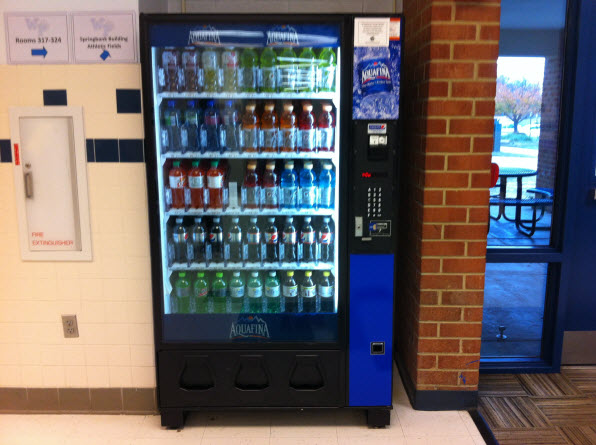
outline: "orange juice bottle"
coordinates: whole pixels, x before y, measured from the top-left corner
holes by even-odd
[[[258,152],[258,136],[259,118],[255,111],[256,106],[253,101],[245,106],[245,112],[242,117],[242,129],[241,133],[242,137],[241,144],[243,152]]]
[[[274,103],[267,103],[264,108],[264,112],[261,118],[260,142],[261,152],[278,153],[277,135],[278,127],[277,116],[274,110]]]
[[[283,108],[283,112],[280,119],[280,152],[296,152],[297,124],[297,120],[296,115],[293,111],[294,107],[291,103],[284,103]]]

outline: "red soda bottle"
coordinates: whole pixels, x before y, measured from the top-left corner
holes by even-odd
[[[186,171],[180,165],[180,161],[173,161],[173,168],[169,172],[169,181],[172,197],[172,208],[185,208],[185,188],[187,185],[187,178]]]
[[[314,152],[316,149],[316,128],[314,116],[312,112],[313,106],[309,103],[304,103],[302,108],[303,110],[299,118],[299,133],[298,142],[299,152]]]
[[[256,161],[252,161],[247,164],[247,168],[246,175],[244,179],[243,188],[243,194],[242,198],[243,202],[245,208],[252,209],[256,209],[259,207],[260,195],[259,178],[256,169],[257,165]]]
[[[214,160],[211,163],[211,167],[207,173],[207,181],[209,200],[208,205],[210,209],[223,209],[223,200],[224,178],[224,173],[218,166],[220,161]]]
[[[332,105],[326,103],[322,105],[322,111],[318,118],[318,141],[317,143],[319,151],[330,152],[335,152],[334,144],[335,122],[335,117],[332,111]]]
[[[190,207],[194,209],[203,209],[205,202],[204,196],[205,178],[205,173],[199,166],[199,161],[192,161],[192,168],[188,175],[188,181],[190,192],[190,201],[191,199]]]

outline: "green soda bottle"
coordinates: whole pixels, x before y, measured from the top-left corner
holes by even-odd
[[[263,311],[262,305],[263,297],[263,285],[258,272],[252,272],[251,277],[247,283],[247,287],[248,301],[249,311],[255,313],[259,313]]]
[[[193,286],[194,293],[195,307],[197,313],[208,313],[208,305],[209,285],[204,272],[198,272],[195,280]]]
[[[240,59],[240,79],[239,77],[242,92],[257,92],[257,78],[258,56],[254,48],[247,48],[243,50]]]
[[[263,92],[275,93],[277,90],[277,58],[276,54],[272,48],[265,48],[261,54],[260,59],[260,91]]]
[[[297,58],[296,54],[292,48],[285,48],[278,57],[278,63],[277,67],[278,71],[278,83],[280,92],[296,92],[296,62]]]
[[[227,291],[226,293],[227,288],[226,283],[223,278],[223,272],[217,272],[215,280],[212,281],[211,291],[213,303],[213,309],[214,313],[226,313],[227,311],[226,305],[227,299]]]
[[[317,85],[318,91],[325,92],[335,92],[335,76],[337,60],[336,55],[332,48],[328,47],[329,48],[323,48],[319,54],[318,58],[319,62],[317,76]]]
[[[175,296],[177,300],[177,313],[191,313],[191,286],[189,281],[186,277],[186,272],[180,272],[174,286]]]
[[[243,311],[244,300],[245,292],[245,285],[240,273],[241,272],[233,272],[233,276],[229,284],[229,289],[231,300],[231,313],[242,313]]]
[[[300,54],[299,59],[297,73],[296,90],[299,92],[315,92],[315,87],[316,77],[315,54],[311,47],[305,47]]]
[[[265,293],[267,309],[267,312],[272,313],[281,313],[281,294],[280,283],[276,275],[276,271],[270,271],[268,275],[269,275],[265,283]]]

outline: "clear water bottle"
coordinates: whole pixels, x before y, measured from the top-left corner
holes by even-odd
[[[281,207],[288,209],[296,209],[298,204],[298,182],[296,173],[294,169],[294,161],[287,161],[284,166],[285,168],[281,176]]]
[[[313,163],[310,161],[306,161],[300,173],[300,207],[304,209],[311,209],[315,208],[317,202],[316,197],[317,197],[316,176],[313,170]]]
[[[200,121],[200,112],[196,107],[196,102],[193,100],[187,102],[187,108],[184,113],[185,121],[180,130],[181,140],[181,149],[183,153],[187,151],[198,151],[199,146],[198,129]]]
[[[232,100],[227,100],[222,115],[222,122],[220,130],[221,147],[225,150],[237,152],[240,148],[239,141],[239,127],[238,123],[239,119],[237,111],[234,107]]]
[[[327,162],[323,164],[321,173],[319,177],[318,198],[318,204],[319,208],[325,208],[330,209],[334,208],[335,192],[335,175],[332,164]]]
[[[228,233],[229,259],[232,262],[242,262],[243,256],[242,231],[239,225],[239,218],[235,216],[232,220],[232,225]]]
[[[176,106],[176,101],[170,100],[163,112],[163,117],[161,133],[161,138],[162,152],[175,151],[181,151],[181,138],[180,134],[181,116],[181,112]]]
[[[207,232],[202,222],[202,217],[197,217],[194,221],[195,223],[191,230],[191,237],[193,249],[193,261],[198,262],[206,262],[206,244]]]
[[[204,116],[204,123],[201,128],[201,146],[204,150],[220,152],[219,122],[219,114],[212,99],[207,102],[207,107]]]

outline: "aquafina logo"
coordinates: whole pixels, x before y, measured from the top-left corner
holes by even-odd
[[[391,92],[393,87],[390,72],[388,59],[383,58],[363,59],[359,64],[359,69],[360,85],[363,96],[384,92]]]

